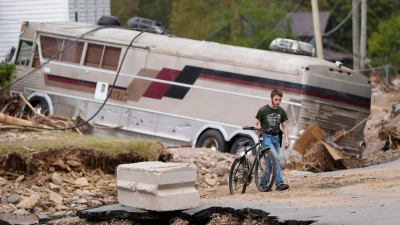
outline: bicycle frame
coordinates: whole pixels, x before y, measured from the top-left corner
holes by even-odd
[[[256,144],[250,147],[246,144],[250,143],[248,141],[242,144],[241,146],[242,146],[246,149],[243,151],[244,152],[239,154],[241,163],[242,163],[244,159],[245,163],[246,166],[250,165],[248,154],[249,152],[256,148],[256,151],[255,158],[252,163],[251,166],[251,168],[247,168],[249,172],[246,177],[247,183],[246,185],[249,185],[251,182],[251,178],[252,178],[251,174],[252,174],[256,164],[257,163],[259,162],[259,153],[265,149],[270,149],[268,148],[261,148],[263,137],[261,136]]]

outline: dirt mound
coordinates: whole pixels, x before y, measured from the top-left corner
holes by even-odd
[[[133,163],[149,160],[135,152],[130,152],[111,154],[107,153],[88,147],[61,147],[57,148],[53,148],[43,151],[35,151],[31,152],[26,156],[19,154],[21,153],[14,152],[4,155],[0,155],[0,170],[4,171],[6,170],[21,173],[29,174],[34,174],[40,171],[51,172],[59,170],[65,170],[69,171],[73,170],[90,169],[100,169],[106,173],[114,173],[118,164]]]

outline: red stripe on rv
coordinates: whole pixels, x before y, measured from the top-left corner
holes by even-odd
[[[143,96],[146,97],[157,99],[161,99],[166,93],[170,87],[172,85],[156,82],[152,82],[148,88],[145,92]],[[175,80],[179,75],[181,71],[164,68],[163,68],[156,77],[155,79],[157,79],[169,81],[175,81]]]
[[[56,76],[48,74],[48,76],[47,74],[48,80],[59,82],[67,84],[70,84],[82,86],[93,88],[96,88],[96,83],[92,82],[78,80],[67,78]]]

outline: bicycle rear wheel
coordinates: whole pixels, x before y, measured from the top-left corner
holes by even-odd
[[[270,191],[274,183],[276,175],[276,161],[274,156],[272,152],[268,149],[263,149],[257,156],[257,162],[255,166],[255,182],[257,187],[260,192],[265,192]]]
[[[248,182],[247,174],[245,172],[246,164],[245,160],[237,159],[236,158],[232,164],[229,175],[229,190],[231,195],[233,195],[241,190],[241,194],[245,193]]]

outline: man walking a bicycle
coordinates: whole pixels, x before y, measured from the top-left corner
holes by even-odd
[[[281,142],[280,138],[281,137],[281,132],[280,125],[282,125],[284,137],[285,139],[284,144],[285,148],[289,148],[289,143],[287,122],[288,118],[286,113],[284,109],[280,105],[283,95],[281,91],[277,90],[272,90],[271,95],[271,101],[266,105],[261,107],[258,112],[255,118],[253,126],[257,128],[259,125],[264,129],[269,130],[268,132],[262,133],[259,131],[255,131],[259,136],[263,134],[263,140],[262,147],[265,148],[269,147],[274,155],[276,160],[276,176],[275,180],[276,190],[281,191],[289,189],[289,185],[284,183],[282,173],[280,167],[279,153],[279,149]],[[263,174],[260,180],[260,185],[267,184],[269,178],[269,174]],[[267,164],[272,165],[272,162]]]

